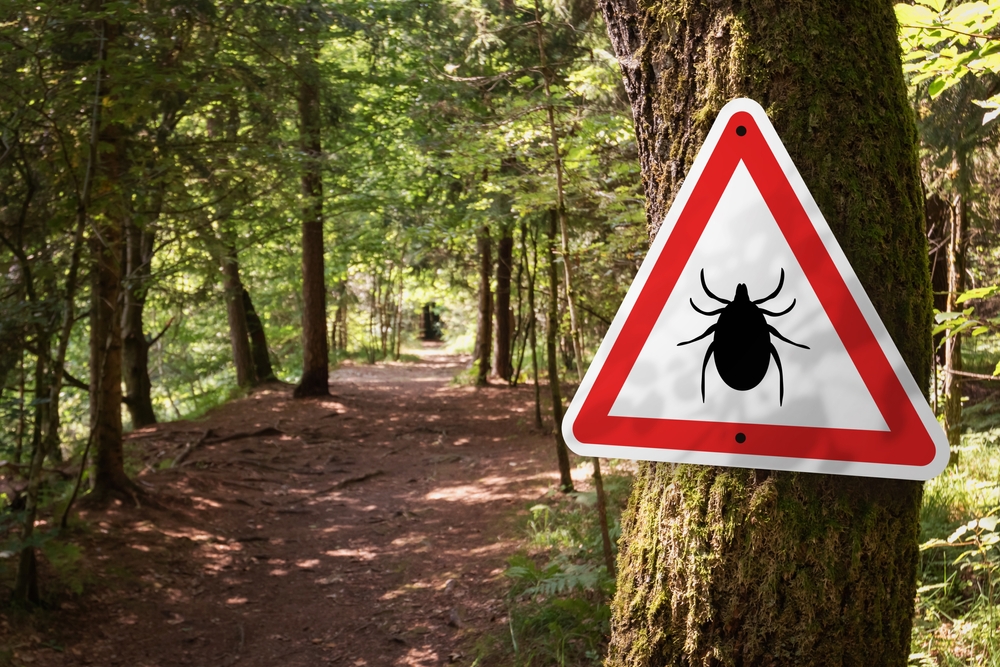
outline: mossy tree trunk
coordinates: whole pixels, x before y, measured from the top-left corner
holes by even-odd
[[[901,70],[892,1],[794,0],[701,3],[612,0],[602,5],[633,109],[646,196],[649,230],[655,233],[721,106],[737,96],[751,97],[763,105],[915,377],[922,383],[929,377],[931,301],[915,131]],[[916,574],[920,484],[915,482],[663,464],[641,465],[623,527],[609,665],[905,665],[908,658]]]

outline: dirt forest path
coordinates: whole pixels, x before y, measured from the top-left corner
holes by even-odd
[[[506,627],[502,575],[505,559],[517,549],[516,513],[555,487],[557,479],[552,439],[533,428],[533,388],[474,388],[449,384],[465,360],[428,349],[417,363],[345,366],[331,374],[331,398],[292,401],[289,386],[275,385],[218,408],[203,419],[162,424],[130,435],[130,444],[147,468],[138,479],[166,503],[166,509],[121,507],[81,513],[91,532],[78,535],[88,576],[82,595],[66,599],[39,621],[31,640],[17,649],[14,664],[245,667],[338,665],[363,666],[471,664],[470,645],[486,630]],[[157,470],[157,463],[186,453],[180,465]]]

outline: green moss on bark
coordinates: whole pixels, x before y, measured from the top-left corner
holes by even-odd
[[[901,72],[892,2],[775,0],[740,2],[610,0],[603,7],[633,107],[651,232],[656,231],[720,108],[736,96],[751,97],[763,105],[915,377],[929,378],[931,300],[914,125]],[[648,464],[642,467],[623,526],[610,665],[906,665],[915,585],[920,484],[910,482],[701,467]]]

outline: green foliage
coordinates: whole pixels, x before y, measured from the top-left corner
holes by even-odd
[[[477,664],[515,665],[519,667],[561,665],[599,665],[602,661],[610,629],[610,608],[608,602],[614,594],[614,580],[605,569],[593,492],[553,495],[529,509],[525,527],[525,546],[529,549],[510,558],[505,574],[511,584],[507,595],[508,625],[506,633],[481,647]],[[620,533],[620,514],[631,488],[631,475],[610,465],[604,479],[608,500],[612,539],[616,543]]]
[[[1000,665],[1000,636],[996,631],[1000,618],[1000,535],[997,531],[997,509],[1000,505],[1000,484],[995,471],[1000,470],[1000,430],[994,429],[964,435],[957,464],[949,466],[942,474],[926,483],[922,515],[920,576],[911,663],[919,665]]]
[[[957,3],[948,8],[945,0],[921,0],[916,4],[898,3],[895,7],[900,26],[900,37],[905,55],[904,70],[912,75],[912,85],[918,85],[929,80],[928,93],[934,99],[959,82],[967,75],[979,76],[1000,74],[1000,39],[996,35],[1000,20],[1000,1],[996,0]],[[976,104],[988,110],[982,121],[983,125],[1000,116],[1000,93],[984,100],[977,100]]]
[[[937,348],[943,347],[947,339],[963,334],[975,338],[991,332],[995,334],[1000,330],[1000,316],[996,316],[982,319],[975,317],[975,307],[969,307],[961,311],[941,312],[935,308],[934,321],[935,325],[932,330],[933,335],[943,334]],[[992,285],[965,291],[957,297],[956,303],[962,304],[972,300],[988,298],[1000,292],[1000,286]],[[989,362],[989,370],[993,376],[1000,376],[1000,361]],[[972,371],[977,371],[981,363],[976,363],[971,367],[965,367]]]

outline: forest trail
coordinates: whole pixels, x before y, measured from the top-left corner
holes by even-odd
[[[487,629],[506,626],[502,576],[506,558],[517,549],[516,513],[558,484],[552,439],[533,428],[533,391],[531,386],[474,388],[449,384],[467,360],[426,348],[419,363],[344,366],[331,374],[331,398],[292,401],[290,385],[273,385],[214,410],[201,420],[165,423],[131,434],[129,442],[146,467],[138,479],[167,504],[167,509],[117,507],[107,512],[82,511],[91,532],[77,536],[90,579],[81,596],[65,599],[37,625],[33,642],[17,651],[36,665],[221,666],[408,665],[471,664],[470,645]],[[190,448],[181,465],[157,471],[157,462],[172,459]]]

